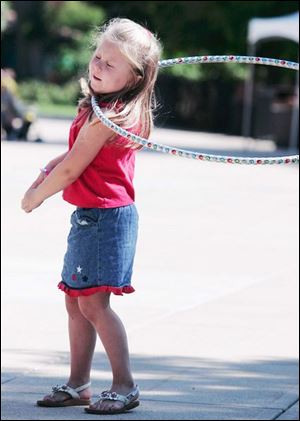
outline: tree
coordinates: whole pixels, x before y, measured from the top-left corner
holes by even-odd
[[[11,1],[11,8],[16,14],[16,20],[14,26],[10,29],[9,33],[4,30],[3,37],[2,65],[7,66],[7,62],[11,61],[20,79],[34,77],[40,79],[50,80],[61,83],[73,76],[87,63],[90,52],[87,47],[91,32],[95,26],[100,26],[106,17],[102,9],[81,1]]]

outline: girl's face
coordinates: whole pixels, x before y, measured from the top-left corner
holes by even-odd
[[[128,63],[116,44],[105,39],[96,50],[89,63],[89,76],[91,87],[96,94],[103,94],[116,92],[124,88],[130,81],[132,77],[132,69],[129,63]]]

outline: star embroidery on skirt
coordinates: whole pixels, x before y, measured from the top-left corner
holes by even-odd
[[[80,265],[77,267],[77,273],[81,273],[82,269]]]

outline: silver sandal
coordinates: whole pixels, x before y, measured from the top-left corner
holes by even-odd
[[[56,401],[52,399],[46,399],[38,400],[37,403],[38,406],[49,407],[65,407],[70,406],[91,405],[91,399],[82,399],[78,393],[90,387],[91,382],[87,383],[87,384],[80,386],[76,388],[72,388],[65,384],[60,386],[56,386],[52,387],[52,393],[49,397],[54,397],[55,393],[60,392],[65,393],[69,395],[65,400],[61,401]]]
[[[111,414],[109,415],[123,413],[136,407],[139,406],[140,403],[138,399],[139,393],[139,389],[137,384],[134,389],[128,394],[126,396],[118,394],[115,392],[103,391],[99,396],[101,402],[105,400],[120,401],[125,405],[121,408],[117,409],[106,410],[102,410],[94,408],[84,408],[85,412],[93,414]]]

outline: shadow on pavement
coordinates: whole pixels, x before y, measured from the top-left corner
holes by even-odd
[[[146,356],[132,355],[131,360],[135,380],[141,390],[141,405],[131,413],[119,415],[117,419],[201,419],[205,420],[264,419],[274,419],[297,400],[297,385],[298,361],[294,359],[277,359],[236,362],[217,361],[204,358],[191,358],[172,356]],[[69,356],[67,352],[27,351],[18,351],[18,356],[31,369],[7,370],[3,372],[2,386],[3,390],[2,411],[3,419],[95,419],[93,415],[85,414],[81,407],[65,408],[42,408],[35,406],[36,400],[49,393],[54,385],[64,383],[67,379]],[[94,355],[92,374],[93,399],[102,391],[109,388],[111,379],[110,367],[105,354],[99,352]],[[17,352],[6,350],[8,354]]]

